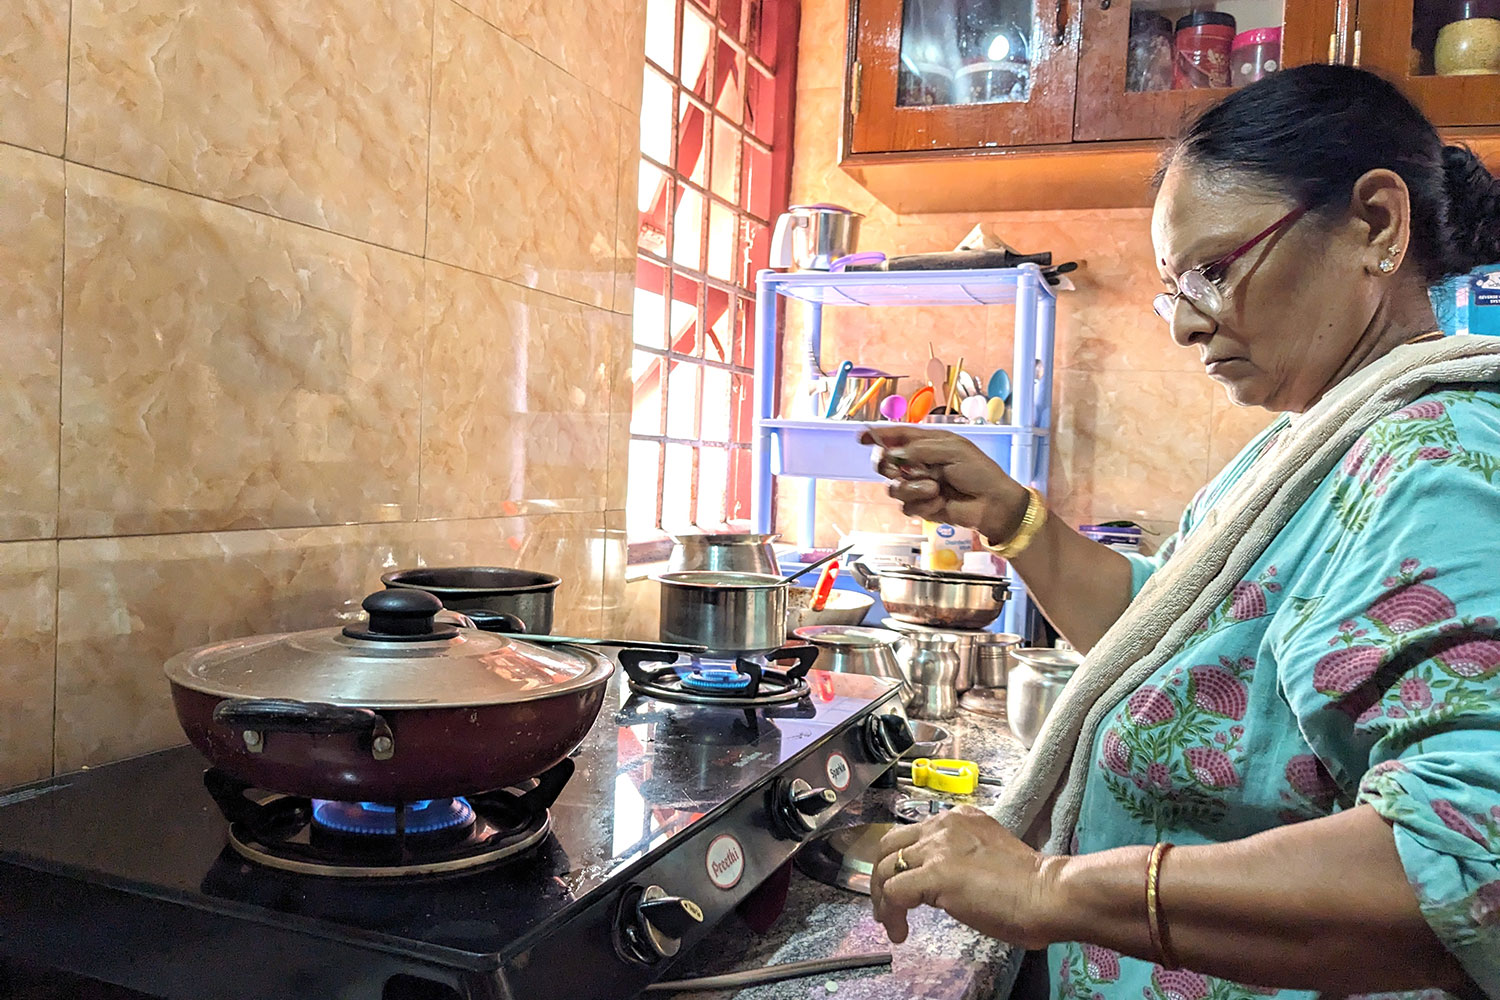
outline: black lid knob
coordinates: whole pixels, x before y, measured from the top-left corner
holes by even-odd
[[[688,932],[703,922],[704,917],[701,908],[689,899],[670,896],[662,896],[643,899],[638,906],[641,919],[659,933],[671,939],[680,939]]]
[[[343,630],[344,635],[355,639],[386,641],[422,641],[450,638],[458,633],[457,627],[449,625],[436,625],[434,618],[444,608],[439,597],[425,591],[400,588],[374,592],[363,600],[361,606],[368,614],[368,622],[362,627],[355,625],[346,626]]]

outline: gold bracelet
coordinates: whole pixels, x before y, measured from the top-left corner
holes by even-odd
[[[1162,966],[1168,969],[1176,969],[1180,967],[1167,936],[1167,928],[1161,913],[1159,882],[1161,863],[1173,845],[1167,842],[1158,842],[1153,848],[1148,861],[1146,883],[1146,899],[1149,937],[1153,948],[1160,957]]]
[[[1028,503],[1020,525],[1012,538],[1000,545],[992,545],[987,540],[983,541],[984,547],[1002,558],[1011,559],[1025,551],[1034,540],[1047,519],[1047,511],[1041,495],[1036,489],[1028,487]]]

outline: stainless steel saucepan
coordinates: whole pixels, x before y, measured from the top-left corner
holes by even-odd
[[[857,561],[851,568],[860,585],[870,592],[878,594],[892,617],[904,622],[948,629],[979,630],[991,625],[1000,615],[1009,596],[1009,583],[1005,578],[946,572],[935,572],[911,568],[894,568],[877,571]]]

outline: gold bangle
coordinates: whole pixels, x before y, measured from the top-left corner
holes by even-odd
[[[1034,540],[1047,519],[1047,510],[1040,494],[1035,488],[1027,487],[1028,503],[1020,525],[1014,535],[1002,545],[992,545],[986,539],[983,543],[986,549],[1005,559],[1011,559],[1025,551]]]
[[[1167,842],[1158,842],[1152,849],[1148,863],[1146,882],[1146,899],[1149,937],[1153,948],[1161,958],[1161,965],[1167,969],[1176,969],[1180,967],[1167,936],[1167,927],[1161,912],[1159,885],[1160,870],[1163,859],[1174,845]]]

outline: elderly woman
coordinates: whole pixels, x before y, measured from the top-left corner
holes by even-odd
[[[1163,291],[1154,303],[1177,345],[1194,350],[1234,403],[1280,414],[1191,503],[1176,534],[1154,558],[1119,555],[1048,519],[1040,500],[959,437],[916,428],[872,431],[882,473],[909,515],[974,527],[1012,562],[1051,621],[1087,657],[995,816],[967,807],[888,834],[872,883],[875,913],[895,942],[907,937],[907,911],[930,904],[985,933],[1046,954],[1051,996],[1081,1000],[1217,1000],[1269,994],[1435,991],[1500,998],[1500,490],[1500,339],[1439,336],[1427,291],[1432,282],[1500,258],[1500,184],[1467,150],[1445,146],[1419,111],[1384,80],[1353,68],[1313,66],[1281,72],[1230,96],[1198,120],[1166,160],[1151,224]]]

